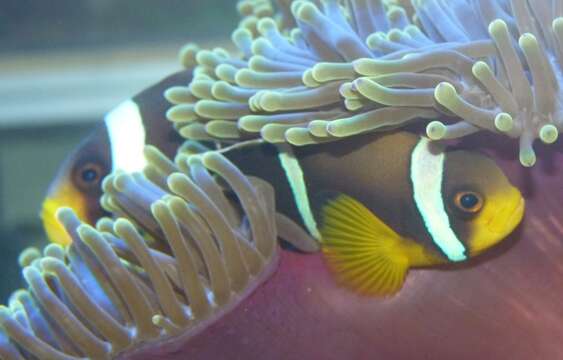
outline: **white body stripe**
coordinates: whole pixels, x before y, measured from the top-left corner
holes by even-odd
[[[140,171],[146,166],[146,162],[143,152],[145,145],[145,130],[140,112],[138,106],[131,100],[127,100],[106,115],[105,122],[108,132],[111,146],[112,170],[122,170],[128,172],[133,172]]]
[[[280,144],[278,156],[282,167],[285,173],[294,197],[294,200],[305,226],[309,232],[315,239],[320,240],[321,236],[311,209],[307,190],[304,179],[304,175],[298,160],[295,157],[289,146],[283,148]]]
[[[440,149],[439,152],[427,138],[421,138],[413,151],[411,161],[411,178],[413,186],[414,201],[424,221],[425,226],[436,244],[446,255],[452,261],[461,261],[466,259],[465,248],[452,229],[448,215],[445,210],[442,192],[442,188],[444,164],[444,153]]]

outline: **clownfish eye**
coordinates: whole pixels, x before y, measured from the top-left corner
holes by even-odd
[[[463,212],[468,213],[474,214],[481,210],[483,203],[483,199],[481,195],[477,193],[470,191],[462,191],[455,194],[454,203],[457,208]]]
[[[81,175],[81,176],[84,182],[90,183],[96,181],[98,177],[98,174],[96,170],[92,168],[88,168],[84,170],[83,171]]]
[[[102,177],[102,167],[95,163],[86,163],[80,167],[76,173],[76,179],[79,185],[84,188],[90,188],[93,186],[98,185]]]

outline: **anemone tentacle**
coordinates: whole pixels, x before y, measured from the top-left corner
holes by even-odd
[[[29,289],[16,291],[11,297],[9,305],[0,307],[0,356],[4,359],[80,359],[85,358],[106,359],[133,348],[138,349],[143,344],[178,336],[189,337],[200,331],[238,304],[270,275],[276,266],[278,254],[276,241],[278,226],[289,235],[297,224],[280,221],[275,209],[273,189],[267,182],[245,176],[219,152],[212,151],[188,156],[184,150],[174,163],[154,148],[146,148],[147,175],[120,173],[109,175],[104,181],[103,207],[121,217],[101,219],[94,228],[81,222],[70,208],[59,209],[57,217],[74,241],[67,249],[53,244],[46,247],[41,253],[35,249],[25,250],[19,260]]]
[[[430,0],[410,1],[277,1],[277,8],[267,0],[244,0],[237,6],[243,18],[231,38],[239,52],[231,54],[222,49],[204,50],[190,44],[181,51],[181,62],[187,66],[195,66],[193,81],[187,87],[176,87],[167,92],[167,97],[174,105],[167,114],[185,138],[199,140],[240,141],[250,137],[260,137],[270,142],[285,142],[301,145],[330,141],[368,131],[379,131],[403,126],[413,120],[427,123],[427,135],[434,140],[460,137],[484,130],[520,139],[520,162],[529,167],[536,161],[532,143],[539,138],[545,143],[554,143],[563,127],[561,94],[558,84],[561,77],[563,22],[559,1],[546,0],[539,3],[515,0],[460,0],[445,2]],[[381,111],[386,108],[398,110]]]

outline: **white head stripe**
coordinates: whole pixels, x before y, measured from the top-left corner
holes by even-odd
[[[436,244],[446,255],[452,261],[461,261],[466,259],[465,248],[453,231],[451,227],[448,215],[445,210],[442,193],[442,188],[444,161],[444,155],[443,151],[435,151],[435,149],[429,140],[422,137],[413,150],[411,161],[411,178],[413,186],[414,201],[424,221],[425,226]]]
[[[145,142],[145,130],[140,112],[138,106],[131,100],[127,100],[106,115],[105,120],[106,127],[108,131],[111,146],[112,166],[112,170],[123,170],[127,172],[133,172],[140,171],[145,167],[146,163],[143,153]]]
[[[305,184],[304,175],[298,160],[295,157],[290,147],[283,147],[284,151],[281,150],[282,146],[279,145],[280,150],[278,156],[285,173],[294,197],[294,200],[305,226],[309,232],[315,239],[319,240],[321,237],[317,224],[312,212],[306,185]]]

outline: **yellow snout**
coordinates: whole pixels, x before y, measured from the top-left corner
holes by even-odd
[[[507,191],[497,194],[493,197],[489,198],[482,212],[474,221],[469,242],[468,240],[470,255],[474,256],[491,247],[506,238],[519,225],[523,218],[525,206],[525,201],[518,189],[514,187],[510,187]]]
[[[80,192],[67,182],[63,182],[58,186],[54,187],[53,191],[49,193],[42,205],[41,214],[42,222],[48,238],[51,242],[63,245],[67,245],[73,242],[71,238],[63,227],[56,218],[56,211],[61,207],[69,207],[73,209],[78,217],[82,220],[87,220],[87,201]]]

